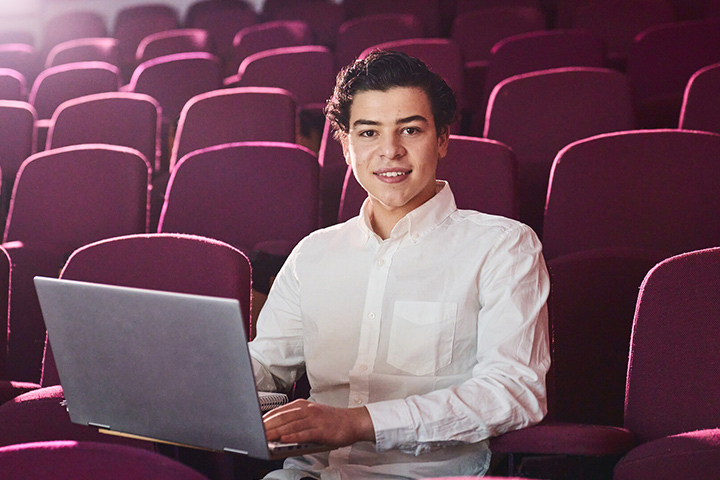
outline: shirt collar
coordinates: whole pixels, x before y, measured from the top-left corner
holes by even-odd
[[[437,193],[428,201],[409,213],[398,222],[393,229],[390,238],[395,239],[408,235],[413,242],[417,242],[421,238],[433,230],[457,209],[453,194],[448,183],[439,179],[436,183]],[[376,235],[371,226],[369,215],[369,198],[366,198],[361,208],[358,221],[358,226],[368,239]]]

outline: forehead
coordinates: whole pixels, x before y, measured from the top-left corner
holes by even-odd
[[[350,111],[350,128],[356,121],[393,122],[407,117],[421,116],[429,122],[433,122],[433,115],[430,101],[425,91],[419,87],[394,87],[387,90],[371,90],[358,92],[354,96]]]

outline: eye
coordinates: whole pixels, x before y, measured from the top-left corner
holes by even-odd
[[[376,135],[376,132],[373,130],[364,130],[359,133],[359,136],[362,137],[366,138],[370,138]]]
[[[402,129],[402,133],[406,135],[414,135],[420,132],[420,130],[418,127],[410,126]]]

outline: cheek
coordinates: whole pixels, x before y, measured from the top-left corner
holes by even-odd
[[[354,148],[350,145],[345,149],[344,154],[346,164],[354,167],[360,168],[364,165],[368,164],[368,160],[369,156],[367,151],[361,150]]]

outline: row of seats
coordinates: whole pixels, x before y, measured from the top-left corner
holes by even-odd
[[[665,256],[716,245],[720,239],[719,203],[720,179],[714,164],[720,155],[720,135],[707,132],[676,130],[641,130],[603,134],[571,143],[558,154],[553,164],[545,207],[544,254],[549,261],[576,252],[620,246],[661,252]],[[112,236],[150,231],[148,225],[150,165],[136,149],[94,143],[48,150],[32,156],[19,168],[3,239],[18,271],[13,281],[18,285],[10,307],[9,363],[19,362],[31,372],[38,369],[44,332],[32,291],[32,275],[57,271],[69,253],[87,243]],[[237,142],[203,148],[187,155],[173,168],[156,231],[200,234],[224,241],[249,254],[256,250],[285,255],[299,240],[319,226],[319,168],[316,155],[299,145],[277,142]],[[504,144],[482,139],[452,136],[448,158],[439,173],[452,181],[460,207],[515,216],[518,184],[516,156]],[[353,193],[347,188],[344,199],[347,205]],[[23,268],[23,257],[27,256],[27,273]],[[25,378],[37,377],[25,370]],[[356,207],[362,195],[355,195]]]
[[[590,28],[607,36],[611,43],[627,43],[632,36],[648,26],[669,21],[706,18],[717,15],[720,10],[716,1],[708,0],[688,2],[657,0],[650,2],[608,2],[552,0],[438,0],[389,2],[358,0],[349,0],[339,3],[316,0],[268,0],[263,3],[261,12],[256,12],[249,4],[239,1],[201,0],[191,4],[183,16],[170,5],[148,3],[122,8],[118,11],[111,30],[102,16],[91,11],[67,12],[51,18],[43,27],[43,37],[39,50],[46,53],[59,43],[76,38],[113,36],[122,40],[124,50],[133,55],[143,36],[165,29],[188,27],[208,29],[215,45],[221,50],[230,46],[233,36],[244,26],[275,20],[299,19],[311,23],[316,43],[334,47],[339,26],[344,21],[365,15],[383,13],[409,13],[418,17],[424,34],[428,36],[450,36],[455,21],[459,16],[482,9],[518,7],[535,9],[542,17],[544,26],[555,28]],[[36,44],[32,34],[24,32],[5,32],[0,37],[0,43],[21,43]]]
[[[459,81],[450,82],[462,94],[466,83],[472,111],[482,110],[492,88],[503,77],[488,71],[497,42],[519,34],[534,33],[584,33],[588,38],[561,37],[546,40],[536,39],[514,46],[522,50],[529,47],[540,53],[524,55],[534,64],[521,67],[517,62],[511,74],[563,66],[614,66],[630,75],[631,82],[641,100],[672,94],[678,95],[678,82],[685,83],[692,72],[719,59],[714,51],[703,47],[717,42],[717,19],[675,23],[672,8],[660,0],[648,3],[635,0],[631,2],[593,2],[577,7],[578,11],[603,9],[603,16],[599,12],[587,13],[588,20],[608,23],[605,29],[575,20],[562,29],[545,30],[546,21],[539,6],[508,6],[465,11],[456,17],[452,33],[443,39],[451,43],[453,48],[443,55],[443,64],[451,63],[438,71],[456,70]],[[216,54],[224,66],[223,77],[238,75],[242,61],[254,53],[274,48],[314,44],[328,49],[333,72],[373,45],[410,38],[431,37],[422,26],[420,13],[413,9],[411,14],[394,7],[393,12],[383,13],[389,9],[367,10],[373,14],[352,19],[342,24],[332,45],[318,41],[311,31],[310,18],[322,17],[322,8],[342,8],[336,4],[314,1],[295,5],[296,15],[286,14],[291,19],[234,27],[233,54],[220,53],[212,45],[210,32],[195,25],[190,28],[178,29],[177,14],[169,7],[135,8],[152,16],[169,16],[171,20],[151,22],[155,30],[138,40],[131,63],[122,63],[115,38],[88,38],[89,34],[66,43],[46,61],[46,67],[56,66],[56,62],[95,60],[118,64],[121,70],[127,70],[125,82],[140,63],[159,56],[184,51],[202,51]],[[30,55],[31,46],[14,44],[0,47],[0,67],[16,68],[31,82],[36,75],[19,65]],[[212,6],[227,17],[225,10],[231,7],[243,12],[249,11],[239,4],[208,0],[201,3],[205,12],[213,11]],[[614,41],[606,30],[624,20],[623,42]],[[671,73],[675,76],[663,86],[652,80],[659,74],[666,76]],[[668,71],[658,71],[658,62],[666,62],[673,65]],[[623,54],[617,53],[616,43],[623,43]],[[188,20],[201,16],[191,10]],[[489,75],[491,80],[483,87],[484,78]],[[117,20],[130,16],[120,14]],[[72,17],[64,20],[72,24]]]
[[[520,219],[542,232],[542,215],[550,166],[557,151],[570,142],[604,132],[630,129],[637,125],[630,82],[621,73],[606,69],[573,67],[552,71],[526,73],[503,81],[496,88],[487,112],[481,136],[501,141],[513,149],[520,163]],[[150,68],[141,70],[128,90],[139,90],[159,100],[160,112],[164,112],[159,146],[142,149],[156,172],[167,172],[169,164],[177,161],[168,139],[176,117],[182,115],[182,109],[193,93],[217,87],[216,64],[204,54],[181,54],[153,61]],[[296,58],[296,70],[312,63],[311,58],[323,56],[318,47],[292,47],[272,55],[262,54],[266,68],[244,77],[251,83],[267,83],[284,86],[297,92],[296,107],[315,108],[316,114],[329,86],[310,92],[290,82],[299,77],[285,75],[284,69],[271,66],[270,61],[286,66],[291,58]],[[717,128],[713,105],[712,80],[716,69],[708,66],[695,73],[687,84],[681,127],[711,130]],[[326,133],[320,152],[322,168],[321,189],[323,224],[334,223],[346,167],[336,145]],[[103,75],[108,71],[84,63],[88,68],[63,70],[67,83],[76,89],[82,82],[76,79],[90,77],[89,72],[97,70]],[[153,225],[157,219],[167,177],[166,173],[157,183],[154,196]],[[211,143],[219,143],[224,140],[258,140],[266,138],[264,134],[243,136],[235,130],[223,139],[213,139]],[[54,120],[38,119],[40,144]],[[418,46],[405,43],[394,46],[418,55]],[[4,174],[6,186],[14,177],[15,168],[11,167]],[[185,82],[164,82],[168,75],[189,80]],[[229,92],[217,95],[218,102],[225,101],[233,96]],[[240,118],[228,103],[224,114]],[[325,63],[327,85],[331,82],[330,63]],[[50,112],[59,100],[54,100],[46,110],[45,117]],[[300,85],[318,86],[316,82],[307,80]],[[262,113],[254,113],[251,123],[255,122]],[[269,139],[287,141],[289,136]],[[287,120],[282,125],[290,125],[293,120]],[[95,141],[86,137],[85,142]]]
[[[536,31],[507,38],[494,45],[489,61],[467,60],[453,39],[400,40],[379,45],[419,56],[445,77],[458,93],[465,118],[453,128],[453,132],[487,137],[504,142],[516,151],[520,164],[520,218],[541,233],[544,199],[550,164],[556,152],[571,141],[603,132],[635,128],[677,127],[684,86],[694,71],[720,59],[716,52],[702,46],[715,43],[720,33],[720,19],[661,25],[649,30],[634,43],[637,61],[630,61],[627,76],[609,70],[605,73],[559,74],[561,85],[533,71],[576,64],[598,69],[607,63],[601,38],[588,31],[572,30]],[[168,172],[172,154],[171,138],[175,123],[184,105],[193,95],[221,87],[260,85],[286,89],[293,92],[301,112],[298,141],[314,150],[320,150],[321,109],[332,88],[335,71],[331,53],[326,46],[311,45],[281,48],[252,54],[241,63],[238,73],[222,80],[223,72],[219,59],[208,52],[180,53],[148,60],[136,68],[124,90],[151,95],[161,105],[162,121],[159,157],[153,161],[155,172]],[[53,67],[44,71],[33,84],[28,100],[38,111],[38,149],[44,147],[51,116],[63,100],[82,94],[116,90],[122,81],[118,69],[107,63],[92,62]],[[344,174],[339,163],[334,174],[322,175],[323,225],[334,221],[338,195]],[[369,42],[368,33],[394,31],[381,21],[373,31],[367,20],[378,20],[376,15],[354,19],[360,26],[361,39]],[[157,181],[153,215],[156,219],[168,173],[163,173]],[[157,33],[165,40],[182,38],[174,30]],[[489,14],[497,9],[468,11],[461,15]],[[279,31],[293,32],[299,21],[292,21]],[[639,40],[656,39],[648,43],[661,47],[654,51]],[[11,84],[17,80],[12,72],[3,77]],[[560,113],[561,107],[567,107],[572,118]],[[13,174],[12,170],[6,174],[6,184]],[[511,77],[525,74],[525,79]]]
[[[372,32],[387,32],[391,21],[379,14],[355,20],[363,23],[355,35],[364,43],[346,52],[349,59],[364,54],[362,49],[379,45],[418,54],[435,70],[444,76],[459,95],[461,105],[466,112],[474,113],[474,124],[468,133],[482,135],[486,104],[494,88],[503,80],[511,76],[544,69],[572,66],[607,67],[605,45],[599,36],[587,30],[538,30],[518,35],[498,34],[487,47],[488,55],[480,60],[472,56],[453,39],[437,38],[393,40],[389,43],[381,36],[373,37]],[[629,54],[627,73],[640,127],[672,127],[676,122],[684,87],[692,74],[699,69],[720,60],[716,51],[704,46],[715,44],[720,36],[720,19],[665,24],[648,29],[636,38]],[[207,52],[195,52],[195,56],[205,56],[205,71],[215,69],[207,81],[219,85],[217,77],[222,77],[225,85],[260,85],[285,87],[293,85],[303,104],[321,104],[329,95],[337,67],[327,46],[305,45],[302,49],[287,37],[297,38],[296,27],[303,22],[292,21],[257,25],[253,27],[260,36],[252,42],[256,49],[266,49],[252,54],[224,73],[217,57]],[[18,64],[5,59],[0,51],[0,65],[10,69],[0,73],[6,89],[5,99],[28,100],[34,104],[43,96],[38,90],[53,90],[52,84],[45,87],[37,80],[33,82],[28,98],[23,96],[21,77],[12,71]],[[163,56],[193,49],[192,44],[198,29],[183,31],[165,31],[158,33],[165,43],[153,54]],[[125,89],[137,90],[138,77],[148,76],[146,70],[157,63],[150,59],[133,70]],[[115,89],[124,79],[117,80],[108,72],[97,83],[95,90]],[[110,58],[88,54],[84,50],[70,60],[101,61],[112,63]],[[42,80],[49,82],[67,68],[55,66],[48,72],[43,72]],[[58,104],[36,106],[46,119]],[[292,81],[275,72],[284,65],[283,73],[293,71]],[[77,89],[89,90],[87,78]],[[471,32],[485,31],[481,25],[475,25]],[[317,74],[314,78],[305,73],[309,68]],[[82,41],[105,41],[109,39],[82,39]],[[277,51],[271,47],[286,47],[287,51]],[[267,48],[279,54],[274,56],[267,53]],[[169,76],[178,72],[166,71],[164,75]],[[166,113],[171,118],[177,111]],[[21,48],[30,46],[4,45]],[[120,73],[107,65],[113,73]]]
[[[550,399],[548,418],[538,426],[526,428],[492,439],[493,453],[515,459],[522,455],[571,455],[581,457],[624,457],[614,467],[614,479],[675,478],[695,464],[694,479],[713,479],[719,462],[715,421],[718,413],[717,384],[713,376],[719,363],[712,347],[719,332],[716,320],[720,314],[720,298],[716,287],[720,270],[720,247],[684,253],[664,260],[636,249],[604,249],[548,261],[553,289],[549,303],[553,340],[553,364],[548,381]],[[72,254],[59,276],[63,278],[238,298],[238,292],[250,290],[247,257],[227,244],[201,237],[173,234],[148,234],[109,239],[83,246]],[[150,451],[156,447],[146,442],[103,436],[91,428],[71,424],[66,411],[59,402],[63,397],[51,356],[46,354],[42,385],[0,384],[3,390],[21,385],[29,391],[0,406],[0,445],[67,439],[119,443]],[[602,416],[619,394],[621,398],[619,425]],[[231,457],[211,457],[213,468],[222,470]],[[578,472],[566,478],[586,478]]]
[[[630,84],[622,73],[613,70],[588,67],[567,67],[521,74],[502,81],[494,90],[490,100],[481,137],[498,141],[511,148],[518,164],[519,219],[533,227],[541,235],[543,231],[543,219],[550,174],[553,161],[560,150],[573,142],[596,135],[639,128],[635,117]],[[720,133],[717,98],[718,81],[713,79],[720,74],[720,64],[712,64],[693,74],[684,91],[683,105],[674,127]],[[334,200],[340,198],[341,186],[344,177],[349,189],[358,190],[351,175],[347,174],[340,148],[325,131],[320,151],[323,167],[321,182],[327,207],[326,218],[332,218],[338,207]],[[358,211],[359,198],[352,196],[342,201],[341,218],[348,218]]]
[[[179,107],[179,119],[172,147],[166,146],[166,166],[162,166],[161,105],[153,96],[133,92],[105,93],[81,97],[64,102],[42,126],[48,130],[46,143],[39,150],[84,143],[105,143],[122,145],[138,149],[150,164],[154,173],[167,172],[187,153],[200,148],[235,141],[275,141],[292,142],[296,137],[297,98],[285,90],[272,87],[238,87],[210,91],[194,97]],[[519,214],[507,209],[496,212],[523,220],[541,232],[548,178],[553,159],[559,150],[573,141],[607,132],[629,130],[635,127],[628,83],[622,74],[612,70],[576,67],[523,74],[502,83],[493,97],[485,126],[484,137],[497,140],[511,147],[519,165]],[[19,166],[36,148],[33,143],[38,114],[31,105],[18,102],[0,102],[0,120],[6,132],[13,132],[3,146],[2,167],[6,203]],[[687,84],[679,127],[720,132],[714,93],[720,73],[720,65],[711,65],[695,73]],[[348,188],[358,190],[348,174],[341,151],[326,127],[320,149],[322,224],[328,225],[336,222],[344,177],[350,184]],[[154,192],[156,202],[151,225],[156,225],[165,185],[160,182]],[[357,212],[358,199],[349,196],[339,217],[345,219]]]

